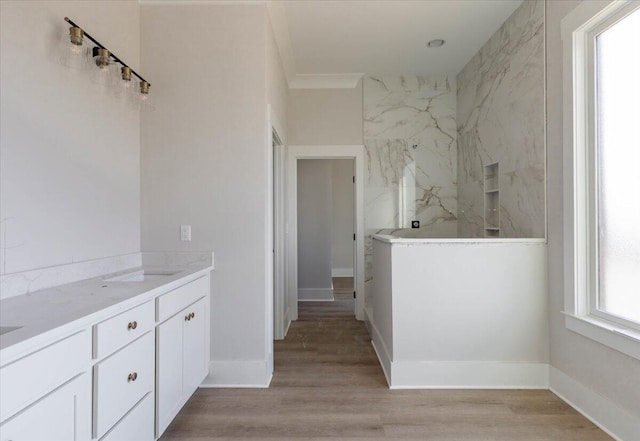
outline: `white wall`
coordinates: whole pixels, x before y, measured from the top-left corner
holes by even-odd
[[[287,137],[288,126],[288,122],[287,118],[288,114],[287,110],[288,104],[288,84],[276,42],[272,25],[270,19],[266,29],[266,72],[267,94],[267,103],[270,104],[272,109],[285,132],[279,136]]]
[[[288,98],[289,126],[288,133],[290,145],[363,145],[363,108],[362,81],[360,81],[354,89],[290,89]]]
[[[564,316],[560,313],[564,309],[563,250],[564,252],[562,187],[563,183],[563,126],[562,101],[563,97],[562,80],[562,44],[560,32],[560,20],[582,2],[559,0],[546,2],[547,54],[547,169],[548,225],[549,256],[550,336],[550,356],[552,366],[573,380],[581,387],[608,403],[613,413],[620,414],[622,409],[639,421],[640,417],[640,361],[632,358],[566,329],[564,323]]]
[[[1,1],[0,93],[2,97],[0,105],[0,221],[1,227],[0,274],[4,274],[136,252],[140,251],[140,123],[138,110],[122,104],[111,91],[92,83],[89,72],[75,71],[58,63],[58,46],[61,38],[68,33],[69,25],[62,20],[66,16],[70,17],[137,70],[139,66],[140,15],[138,2],[134,1],[64,1]]]
[[[354,172],[354,163],[352,159],[331,160],[332,170],[332,222],[331,257],[332,275],[336,277],[353,276],[354,248],[353,236],[354,232],[354,184],[353,180]]]
[[[310,159],[298,161],[297,191],[298,205],[298,281],[299,293],[302,298],[305,291],[323,289],[328,290],[332,288],[331,270],[332,216],[332,160]]]
[[[386,375],[392,387],[523,387],[546,388],[548,383],[548,308],[546,290],[546,244],[542,241],[530,243],[484,241],[479,242],[397,239],[389,236],[394,243],[382,243],[374,238],[374,270],[378,270],[373,279],[373,339],[384,366],[391,366]],[[380,262],[391,266],[391,271],[381,266]]]
[[[207,3],[182,4],[142,4],[142,46],[143,68],[154,81],[157,111],[144,116],[142,122],[142,246],[145,251],[167,250],[178,251],[216,251],[216,269],[212,276],[211,353],[211,374],[204,383],[210,385],[267,385],[271,376],[270,346],[272,339],[268,318],[272,311],[270,306],[266,250],[269,240],[267,210],[268,192],[267,97],[267,19],[266,6],[259,4],[224,5]],[[179,224],[192,224],[192,242],[180,242]]]

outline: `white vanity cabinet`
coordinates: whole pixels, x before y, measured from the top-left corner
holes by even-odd
[[[159,317],[170,317],[158,325],[156,331],[156,340],[157,344],[156,359],[156,436],[159,438],[178,412],[208,374],[208,331],[209,327],[208,300],[209,278],[203,278],[158,298],[158,307]]]
[[[87,374],[81,374],[43,397],[24,410],[0,425],[0,441],[63,441],[74,440],[81,441],[90,439],[90,427],[91,417],[89,377]]]
[[[155,319],[154,301],[151,300],[103,321],[93,326],[93,353],[98,358],[93,371],[93,438],[100,438],[109,431],[147,395],[153,393],[155,380],[155,337],[154,333]],[[140,418],[153,419],[153,412]],[[116,430],[121,433],[126,431],[121,427]]]
[[[89,440],[91,436],[90,377],[88,372],[91,352],[89,332],[83,331],[65,337],[3,366],[0,371],[0,440],[24,441],[31,440]]]
[[[121,303],[65,325],[70,332],[58,335],[56,330],[35,336],[40,343],[29,342],[31,348],[20,356],[14,346],[15,359],[7,359],[4,351],[0,371],[0,441],[68,441],[152,441],[163,432],[208,373],[209,353],[209,301],[210,275],[200,268],[200,276],[180,285],[179,278],[163,290],[161,285],[140,294],[127,304]],[[132,289],[131,285],[123,285],[123,289]]]
[[[100,438],[109,430],[141,400],[148,394],[153,392],[155,375],[155,344],[153,331],[148,333],[98,364],[94,368],[94,389],[93,394],[94,414],[94,438]]]

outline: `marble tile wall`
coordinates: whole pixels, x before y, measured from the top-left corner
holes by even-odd
[[[392,232],[397,235],[427,237],[455,237],[457,232],[457,208],[456,81],[453,76],[369,76],[364,78],[364,141],[366,153],[365,174],[365,219],[366,237],[365,266],[366,280],[370,281],[372,277],[372,234]],[[420,220],[420,229],[411,229],[411,220]]]
[[[484,237],[484,207],[483,166],[499,162],[500,196],[500,237],[540,238],[545,236],[545,175],[544,108],[544,5],[542,0],[526,0],[468,63],[457,76],[458,186],[458,237]]]

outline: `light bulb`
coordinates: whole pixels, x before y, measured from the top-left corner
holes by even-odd
[[[147,112],[155,110],[155,106],[154,102],[153,97],[150,93],[150,83],[143,80],[140,83],[140,110]]]
[[[95,63],[100,69],[104,70],[108,69],[108,68],[111,63],[111,54],[107,49],[95,47],[94,46],[93,53]]]
[[[120,69],[120,77],[118,82],[118,86],[115,88],[117,97],[123,100],[124,103],[129,103],[133,101],[137,101],[137,92],[134,86],[134,81],[132,81],[132,73],[131,69],[127,66],[122,66]]]
[[[88,67],[87,58],[87,48],[84,42],[84,33],[82,29],[72,25],[69,29],[68,33],[63,33],[60,40],[58,54],[58,61],[65,66],[77,70],[84,70]]]

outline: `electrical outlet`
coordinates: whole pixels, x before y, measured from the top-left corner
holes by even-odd
[[[414,221],[411,221],[411,228],[415,229],[420,228],[420,221],[416,220],[412,220]]]
[[[183,241],[191,241],[191,225],[181,225],[180,228],[180,240]]]

